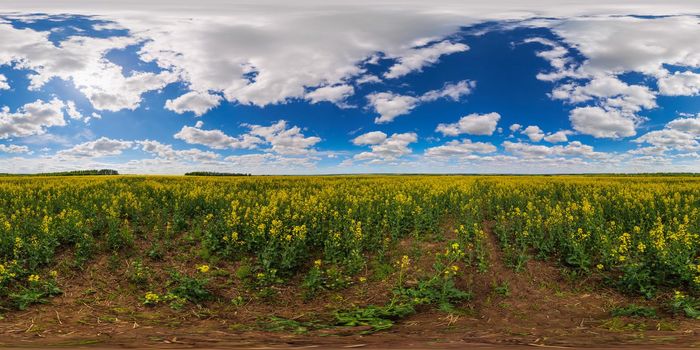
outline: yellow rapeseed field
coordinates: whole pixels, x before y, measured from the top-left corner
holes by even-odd
[[[174,237],[185,238],[209,264],[193,265],[194,277],[175,274],[173,278],[191,287],[186,291],[148,291],[143,299],[148,305],[171,299],[179,303],[206,297],[206,291],[197,291],[198,281],[215,270],[215,260],[251,260],[250,275],[261,286],[278,284],[300,273],[308,290],[339,287],[356,280],[370,257],[388,253],[402,238],[440,235],[446,221],[452,222],[456,235],[446,243],[445,253],[435,258],[443,295],[451,278],[462,272],[457,263],[471,264],[486,272],[485,241],[491,233],[503,250],[506,263],[518,271],[528,259],[544,259],[579,274],[601,274],[609,284],[625,292],[651,297],[662,291],[678,291],[675,298],[693,298],[700,289],[700,177],[607,176],[563,176],[541,177],[513,176],[347,176],[325,177],[244,177],[239,178],[108,176],[100,177],[0,177],[0,301],[22,307],[36,301],[26,296],[31,292],[44,297],[61,293],[54,270],[58,253],[68,252],[73,267],[89,264],[95,256],[132,250],[140,242],[149,242],[149,253],[157,257]],[[412,261],[407,255],[399,260],[396,269],[409,270]],[[145,267],[135,264],[133,279],[143,278]]]

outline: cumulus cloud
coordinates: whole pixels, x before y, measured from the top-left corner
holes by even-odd
[[[396,59],[397,63],[390,67],[388,72],[384,74],[384,78],[393,79],[401,77],[415,71],[421,71],[423,67],[436,63],[441,56],[466,51],[470,48],[466,45],[461,43],[453,43],[449,41],[442,41],[426,47],[412,49]]]
[[[236,169],[255,169],[259,171],[261,170],[266,173],[270,171],[264,169],[273,169],[289,171],[290,170],[310,168],[316,164],[317,160],[309,157],[292,157],[269,153],[264,153],[260,154],[250,154],[230,156],[224,159],[226,163],[236,167]]]
[[[639,72],[654,76],[663,75],[665,71],[664,64],[697,67],[700,63],[700,42],[696,39],[700,34],[700,29],[696,16],[676,16],[645,18],[633,16],[601,16],[599,17],[582,17],[553,21],[552,30],[566,42],[580,52],[586,59],[578,70],[583,74],[590,76],[617,74],[628,72]]]
[[[467,80],[463,80],[456,83],[446,83],[441,89],[428,91],[420,97],[421,102],[431,102],[437,100],[441,98],[445,98],[450,99],[454,101],[459,101],[461,98],[470,94],[476,86],[476,82]]]
[[[31,151],[30,150],[27,146],[9,145],[0,144],[0,152],[7,153],[28,153]]]
[[[165,104],[165,109],[181,114],[188,112],[192,112],[196,116],[200,116],[204,114],[214,107],[218,106],[222,98],[221,96],[204,92],[191,91],[174,99],[168,99]]]
[[[526,143],[505,141],[502,145],[507,152],[526,158],[537,158],[557,156],[566,156],[590,158],[603,158],[607,157],[607,154],[594,151],[593,147],[582,143],[579,141],[573,141],[564,146],[555,146],[535,145]]]
[[[563,130],[548,134],[544,138],[544,140],[551,143],[556,143],[567,142],[568,140],[568,135],[572,135],[572,132],[568,130]]]
[[[690,117],[680,118],[673,120],[667,124],[668,128],[688,133],[696,136],[700,136],[700,114],[696,117]]]
[[[227,101],[260,106],[305,98],[308,89],[339,85],[367,72],[358,65],[380,51],[387,57],[402,57],[410,51],[406,46],[425,38],[443,37],[455,31],[461,23],[456,19],[464,16],[447,13],[427,15],[423,13],[358,8],[352,11],[323,3],[313,7],[292,6],[286,11],[271,11],[265,6],[248,6],[227,12],[196,16],[191,14],[146,18],[131,16],[120,17],[117,21],[146,42],[139,53],[142,60],[155,63],[162,68],[179,73],[187,85],[194,91],[209,91],[221,93]]]
[[[457,123],[445,124],[439,124],[436,129],[436,132],[439,132],[446,136],[456,136],[461,134],[480,135],[493,135],[497,127],[497,124],[501,117],[499,113],[494,112],[486,114],[472,114],[462,117]]]
[[[636,130],[635,121],[616,110],[606,110],[600,107],[580,107],[571,111],[569,118],[574,129],[580,133],[594,136],[596,138],[622,138],[636,135]]]
[[[356,145],[374,145],[379,144],[383,142],[387,139],[387,135],[380,131],[373,131],[361,135],[352,140],[352,143]]]
[[[215,129],[211,130],[202,130],[203,123],[199,122],[194,127],[184,126],[179,132],[174,135],[175,139],[180,139],[188,143],[203,145],[215,149],[252,149],[257,148],[261,145],[267,145],[271,147],[267,151],[284,155],[303,155],[314,152],[313,146],[322,140],[318,137],[313,136],[307,137],[301,132],[300,127],[295,126],[288,128],[286,120],[281,120],[269,126],[265,126],[245,124],[243,126],[249,129],[249,132],[236,137],[226,135],[223,131]]]
[[[602,105],[608,108],[615,108],[627,113],[631,113],[638,112],[643,109],[650,109],[656,107],[656,96],[648,87],[640,85],[629,85],[623,82],[616,77],[610,76],[592,78],[586,85],[578,85],[574,83],[562,85],[555,89],[551,95],[554,99],[559,99],[567,101],[571,103],[579,103],[594,100],[600,100]]]
[[[420,100],[416,97],[400,95],[387,92],[381,92],[379,93],[374,93],[367,96],[368,101],[376,113],[377,113],[381,116],[375,118],[375,123],[386,123],[391,122],[398,116],[407,114],[415,108],[419,104]]]
[[[674,129],[664,129],[649,132],[634,140],[637,143],[646,143],[657,147],[661,147],[671,149],[689,151],[696,151],[700,149],[700,145],[696,139],[696,136],[691,134]]]
[[[29,71],[30,90],[39,90],[51,79],[58,78],[71,83],[89,99],[95,109],[99,110],[116,111],[124,109],[136,109],[140,104],[143,93],[160,89],[177,80],[177,76],[167,71],[157,73],[149,72],[134,72],[128,76],[123,75],[122,67],[106,59],[104,55],[113,50],[119,50],[138,43],[141,39],[124,36],[103,38],[72,36],[55,45],[49,39],[50,32],[15,28],[10,24],[0,23],[0,65],[10,65],[17,69],[24,69]]]
[[[63,113],[64,103],[55,98],[47,102],[40,100],[26,104],[18,108],[16,112],[11,112],[9,108],[5,106],[0,111],[0,139],[6,139],[12,137],[24,137],[44,134],[48,128],[58,126],[65,126],[66,124]]]
[[[182,140],[189,144],[194,144],[203,145],[213,149],[251,149],[256,148],[259,144],[264,143],[262,139],[253,135],[245,134],[240,137],[236,138],[227,135],[220,130],[215,129],[211,130],[202,130],[203,123],[199,122],[194,127],[184,126],[179,132],[174,135],[174,138]]]
[[[380,83],[381,79],[378,77],[374,75],[370,74],[366,74],[361,76],[355,80],[355,83],[359,85],[373,83]]]
[[[10,88],[10,86],[7,80],[6,76],[5,76],[2,74],[0,74],[0,90],[9,90]]]
[[[346,99],[354,94],[354,89],[351,85],[343,84],[339,84],[341,85],[326,86],[318,88],[306,94],[306,98],[313,104],[325,101],[333,103],[341,107],[346,107],[344,102]]]
[[[580,76],[574,70],[576,67],[576,63],[569,55],[569,50],[563,46],[551,40],[538,37],[525,39],[524,43],[536,43],[548,47],[549,50],[539,51],[535,54],[549,62],[554,71],[546,73],[538,73],[536,77],[538,80],[547,81],[556,81],[568,77],[575,77]]]
[[[665,129],[652,131],[645,134],[633,141],[640,144],[648,144],[652,146],[635,150],[634,152],[644,154],[655,154],[660,155],[670,150],[695,152],[700,150],[700,144],[697,140],[700,136],[700,116],[696,117],[684,117],[673,120],[666,124]]]
[[[261,138],[271,146],[269,150],[274,153],[285,155],[306,155],[315,151],[312,147],[321,141],[321,138],[314,136],[307,137],[301,132],[301,128],[295,126],[288,128],[286,120],[281,120],[269,126],[251,125],[246,125],[250,130],[249,134]]]
[[[455,83],[447,83],[440,89],[429,91],[418,97],[396,94],[389,92],[385,92],[373,93],[367,96],[368,101],[373,110],[381,116],[375,118],[375,123],[388,123],[393,121],[396,117],[410,113],[416,107],[420,104],[426,102],[431,102],[443,98],[459,101],[464,96],[470,94],[476,83],[472,81],[465,80]]]
[[[658,79],[659,94],[670,96],[695,96],[700,94],[700,74],[689,71],[677,72],[671,75],[664,76]]]
[[[531,126],[533,125],[526,127],[521,133],[527,136],[530,140],[534,142],[538,142],[542,140],[545,136],[544,132],[537,126]]]
[[[71,158],[95,158],[119,155],[126,149],[130,148],[134,142],[129,141],[119,140],[102,137],[96,140],[79,144],[71,148],[57,152],[57,156]]]
[[[369,161],[372,163],[377,163],[396,160],[401,157],[411,154],[412,150],[408,146],[412,143],[414,143],[418,140],[417,133],[395,133],[378,143],[369,144],[369,143],[362,143],[370,145],[371,151],[363,152],[355,155],[353,159],[360,161]],[[365,141],[369,142],[370,140]]]
[[[186,150],[176,150],[170,145],[153,140],[143,140],[134,142],[139,145],[143,151],[154,155],[161,159],[172,161],[206,162],[209,162],[215,160],[220,157],[219,154],[209,151],[204,151],[194,148]]]
[[[473,142],[468,139],[461,140],[463,141],[453,140],[443,145],[426,149],[425,156],[432,157],[449,157],[466,156],[477,153],[480,154],[486,154],[496,152],[497,148],[493,144],[484,142]]]
[[[656,107],[656,92],[643,85],[632,85],[621,81],[618,76],[630,72],[638,72],[657,80],[658,94],[673,96],[697,95],[700,91],[700,80],[697,73],[690,70],[672,73],[667,70],[668,66],[692,68],[700,67],[700,43],[695,39],[700,33],[696,16],[675,16],[644,17],[630,16],[586,16],[571,18],[539,21],[539,25],[549,28],[570,47],[576,50],[584,58],[579,63],[573,62],[563,46],[545,39],[532,40],[551,47],[550,51],[538,54],[550,62],[555,69],[553,73],[537,76],[543,80],[556,81],[571,77],[577,81],[564,83],[555,88],[550,96],[572,103],[593,102],[613,118],[610,124],[618,132],[592,131],[599,137],[632,136],[631,128],[643,119],[636,115],[639,111]]]

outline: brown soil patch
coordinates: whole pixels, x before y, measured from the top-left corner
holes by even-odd
[[[474,298],[458,306],[459,313],[449,314],[427,308],[399,322],[389,330],[369,335],[359,334],[367,328],[344,328],[310,329],[298,335],[293,329],[276,329],[270,316],[305,322],[331,322],[333,311],[356,305],[381,305],[389,300],[393,279],[370,280],[364,285],[357,283],[344,290],[324,292],[311,302],[304,302],[301,297],[300,276],[278,290],[277,296],[270,300],[253,300],[240,307],[227,302],[245,289],[233,274],[237,265],[218,264],[215,292],[221,300],[174,311],[166,306],[144,307],[138,299],[145,292],[127,281],[123,273],[109,273],[109,257],[102,257],[82,271],[59,276],[59,282],[65,293],[45,305],[32,306],[29,310],[6,313],[0,323],[0,347],[4,347],[183,348],[344,348],[361,347],[384,348],[482,347],[486,348],[534,346],[547,347],[653,347],[676,348],[700,347],[700,322],[661,313],[656,319],[610,317],[612,307],[631,304],[649,304],[645,300],[633,298],[599,287],[595,281],[569,281],[554,264],[538,261],[529,261],[524,271],[517,273],[504,265],[498,244],[487,222],[486,230],[489,235],[489,270],[483,274],[468,268],[460,278],[459,287],[472,291]],[[431,268],[434,253],[443,249],[447,243],[419,241],[410,238],[400,242],[396,257],[419,249],[423,252],[411,264],[416,273],[423,273]],[[192,268],[198,261],[171,257],[162,262],[148,265],[159,275],[165,275],[165,267]],[[453,225],[448,221],[444,226],[444,239],[453,237]],[[153,277],[159,283],[164,277]]]

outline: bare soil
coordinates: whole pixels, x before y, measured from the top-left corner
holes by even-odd
[[[393,279],[370,280],[365,284],[357,284],[341,291],[329,291],[308,302],[303,301],[299,278],[280,288],[272,299],[254,299],[239,307],[228,302],[244,288],[233,275],[236,265],[218,264],[215,291],[220,300],[175,311],[164,305],[153,307],[143,306],[139,299],[145,291],[128,282],[122,273],[111,273],[109,257],[102,257],[82,271],[59,276],[59,282],[65,293],[46,304],[33,306],[27,310],[6,313],[0,321],[0,348],[44,348],[48,347],[85,348],[345,348],[363,347],[374,348],[480,348],[559,347],[614,348],[700,348],[700,322],[660,312],[658,318],[611,317],[610,311],[617,306],[654,304],[645,300],[622,295],[611,289],[602,288],[597,280],[572,280],[552,263],[530,260],[523,271],[518,273],[504,265],[498,243],[487,224],[490,267],[484,274],[467,268],[459,278],[458,287],[472,292],[473,299],[457,306],[458,312],[450,314],[426,307],[416,314],[399,321],[392,329],[368,335],[361,334],[367,327],[325,327],[302,329],[280,328],[270,316],[301,322],[332,322],[333,311],[357,305],[381,305],[389,300]],[[406,238],[399,246],[399,256],[412,250],[424,252],[411,264],[416,273],[430,269],[434,253],[444,248],[445,242],[422,242]],[[169,257],[161,266],[190,268],[197,262]],[[446,239],[453,233],[452,225],[445,224]],[[154,273],[153,280],[158,281],[160,273]],[[497,287],[508,285],[506,293]]]

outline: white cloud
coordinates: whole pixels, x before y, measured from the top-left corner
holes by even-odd
[[[632,151],[639,154],[650,154],[661,155],[670,150],[695,152],[700,150],[700,144],[697,140],[700,136],[700,116],[696,117],[685,117],[676,119],[669,122],[664,129],[649,132],[634,140],[634,142],[642,144],[648,144],[653,146],[642,148]]]
[[[381,115],[375,119],[375,123],[387,123],[392,122],[397,116],[408,114],[421,103],[432,102],[442,98],[450,99],[454,101],[458,101],[463,97],[471,93],[477,82],[465,80],[454,83],[445,83],[442,88],[429,91],[418,97],[396,94],[389,92],[385,92],[373,93],[367,96],[369,104],[377,114]]]
[[[443,37],[455,31],[461,23],[456,19],[464,16],[446,13],[427,15],[423,13],[359,8],[352,11],[324,3],[312,8],[304,6],[290,6],[287,11],[271,11],[265,6],[248,6],[225,12],[195,16],[190,13],[171,16],[159,16],[152,18],[125,16],[118,18],[119,23],[147,41],[140,52],[140,57],[165,69],[178,72],[192,90],[222,93],[227,101],[260,106],[304,98],[308,89],[341,84],[365,73],[359,64],[379,51],[387,57],[400,57],[407,52],[406,45],[427,37]]]
[[[470,155],[475,153],[484,154],[492,153],[497,151],[497,149],[492,143],[478,142],[473,142],[467,138],[461,141],[456,140],[450,141],[443,145],[426,149],[425,156],[432,157],[442,157],[465,156]]]
[[[379,144],[383,142],[387,139],[387,135],[380,131],[373,131],[361,135],[353,139],[352,143],[356,145],[374,145]]]
[[[457,123],[445,124],[439,124],[436,129],[436,132],[439,132],[446,136],[456,136],[461,134],[480,135],[493,135],[494,131],[496,130],[497,124],[501,117],[498,113],[493,112],[486,114],[472,114],[462,117]]]
[[[508,141],[504,141],[502,144],[506,151],[515,154],[519,156],[528,157],[540,157],[549,156],[553,154],[554,152],[552,148],[547,146],[541,145],[535,145],[524,143],[518,142],[516,143]]]
[[[313,104],[318,103],[323,101],[327,101],[335,104],[341,107],[345,107],[346,106],[344,102],[346,99],[354,94],[354,89],[351,85],[343,84],[339,84],[341,85],[326,86],[318,88],[306,94],[306,98]]]
[[[306,137],[298,126],[287,128],[287,121],[281,120],[269,126],[265,126],[244,124],[250,131],[237,137],[232,137],[219,130],[202,130],[203,123],[197,123],[194,127],[184,126],[174,137],[191,144],[196,144],[203,145],[215,149],[252,149],[257,148],[261,145],[267,145],[271,147],[267,151],[283,155],[306,155],[315,152],[312,147],[322,140],[318,137],[312,136]]]
[[[129,141],[111,139],[106,137],[102,137],[96,140],[79,144],[71,148],[57,152],[57,156],[71,158],[95,158],[119,155],[126,149],[132,146],[133,142]]]
[[[66,112],[71,119],[80,120],[81,120],[85,117],[78,111],[74,101],[67,101],[65,105],[66,109]]]
[[[509,129],[511,132],[515,132],[521,129],[523,125],[515,123],[510,126]]]
[[[544,132],[537,126],[531,126],[533,125],[526,127],[521,133],[529,137],[530,140],[534,142],[538,142],[542,140],[545,136]]]
[[[622,138],[636,135],[635,126],[635,121],[629,117],[625,116],[620,112],[616,110],[606,110],[600,107],[580,107],[571,111],[569,118],[572,123],[573,128],[577,131],[583,134],[591,135],[597,138]]]
[[[667,124],[668,128],[688,133],[696,136],[700,136],[700,114],[696,117],[691,117],[679,118],[672,121]]]
[[[187,150],[176,150],[170,145],[164,144],[160,142],[152,140],[145,140],[141,141],[136,141],[143,151],[155,155],[159,158],[172,161],[204,162],[209,162],[217,159],[220,156],[216,153],[208,151],[204,151],[194,148]]]
[[[0,144],[0,152],[7,153],[30,153],[30,151],[28,147],[27,146],[9,145]]]
[[[109,23],[101,23],[95,24],[92,26],[93,30],[97,31],[114,30],[125,30],[125,28],[115,23],[111,23],[107,22]]]
[[[25,137],[33,135],[40,135],[45,133],[47,128],[58,126],[65,126],[66,124],[63,114],[64,103],[55,98],[48,102],[40,100],[26,104],[19,108],[13,114],[7,106],[0,110],[0,139],[6,139],[12,137]]]
[[[10,86],[8,82],[7,81],[7,77],[2,74],[0,74],[0,90],[9,90],[10,88]]]
[[[554,71],[547,73],[538,73],[536,77],[538,80],[547,81],[556,81],[568,77],[575,77],[579,75],[572,70],[575,68],[575,62],[569,56],[569,50],[559,44],[547,39],[538,37],[534,38],[529,38],[524,41],[526,43],[537,43],[549,47],[549,50],[541,51],[537,52],[536,55],[548,61]]]
[[[101,117],[100,115],[94,112],[90,115],[86,116],[81,113],[78,109],[74,101],[65,101],[65,111],[68,116],[72,119],[82,121],[86,123],[93,119],[100,119]]]
[[[268,153],[263,153],[261,154],[250,154],[230,156],[225,158],[226,163],[236,167],[236,169],[254,169],[265,173],[269,173],[271,169],[280,169],[289,170],[311,168],[316,164],[316,159],[305,157],[291,157]]]
[[[374,75],[370,74],[366,74],[362,76],[355,80],[355,83],[359,85],[371,83],[380,83],[382,82],[380,78]]]
[[[413,110],[418,105],[420,100],[414,97],[395,94],[388,92],[382,92],[378,93],[374,93],[367,96],[368,101],[376,113],[381,115],[375,119],[375,123],[386,123],[391,122],[398,116],[406,114]]]
[[[420,97],[421,102],[431,102],[437,100],[441,98],[448,98],[454,101],[459,101],[463,97],[471,93],[476,86],[476,82],[467,80],[463,80],[456,83],[446,83],[441,89],[428,91]]]
[[[121,76],[121,69],[115,66],[98,73],[89,73],[98,75],[102,82],[90,82],[85,85],[77,85],[79,90],[85,94],[91,102],[95,109],[115,112],[125,109],[134,110],[140,106],[143,94],[149,91],[159,90],[177,80],[177,76],[168,72],[155,73],[147,72],[143,72],[135,73],[127,77]]]
[[[369,161],[376,163],[396,160],[401,157],[411,154],[412,150],[408,147],[410,143],[415,143],[418,139],[415,133],[396,133],[378,143],[370,145],[371,151],[356,154],[353,158],[360,161]]]
[[[187,112],[193,112],[195,116],[200,116],[204,114],[214,107],[218,106],[222,98],[221,96],[204,92],[191,91],[174,99],[168,99],[165,104],[165,109],[167,109],[180,114]]]
[[[276,123],[268,127],[257,125],[246,125],[250,130],[249,134],[262,138],[271,145],[270,151],[282,155],[306,155],[315,151],[312,147],[322,140],[321,138],[314,136],[307,137],[301,133],[301,129],[296,126],[288,128],[286,120],[281,120]]]
[[[567,142],[568,140],[568,135],[572,135],[572,132],[567,130],[562,130],[554,133],[548,134],[548,135],[544,137],[544,140],[551,143],[556,143]]]
[[[258,137],[246,134],[238,138],[235,138],[227,135],[220,130],[202,130],[203,123],[199,122],[194,127],[184,126],[179,132],[174,135],[174,138],[182,140],[189,144],[197,144],[206,146],[215,149],[225,149],[229,148],[234,149],[251,149],[255,148],[264,141]]]
[[[18,29],[9,24],[0,23],[0,65],[10,65],[17,69],[29,70],[30,90],[39,90],[54,77],[70,82],[89,99],[95,109],[99,110],[116,111],[124,109],[135,109],[140,105],[142,94],[148,91],[157,90],[177,80],[177,76],[169,72],[154,73],[148,72],[135,72],[128,76],[124,75],[121,67],[105,59],[105,55],[112,50],[119,50],[138,43],[140,39],[128,37],[97,38],[78,36],[72,36],[55,45],[48,38],[50,32],[41,32],[30,29]]]
[[[696,139],[697,136],[674,129],[664,129],[649,132],[634,140],[637,143],[646,143],[658,147],[670,148],[671,149],[689,151],[695,151],[700,150],[700,145]]]
[[[694,73],[690,71],[684,72],[677,72],[671,75],[664,76],[658,79],[658,85],[660,95],[675,96],[695,96],[700,94],[700,74]]]
[[[618,74],[625,72],[639,72],[655,76],[662,75],[665,71],[663,64],[696,67],[700,65],[700,43],[697,39],[700,35],[697,16],[678,16],[647,18],[624,16],[571,18],[554,22],[553,29],[561,38],[579,51],[586,59],[578,70],[584,74],[591,76]]]
[[[466,51],[470,48],[466,45],[461,43],[454,43],[447,41],[442,41],[426,47],[412,49],[396,59],[397,63],[390,67],[388,72],[384,74],[384,78],[393,79],[398,78],[408,74],[414,71],[421,71],[425,66],[437,63],[441,56]]]
[[[643,109],[656,108],[656,96],[648,87],[640,85],[629,85],[612,76],[602,76],[590,80],[586,85],[568,84],[561,85],[554,90],[551,95],[555,99],[559,99],[567,101],[571,103],[579,103],[594,100],[600,100],[603,106],[607,108],[615,108],[627,113],[631,113],[638,112]]]
[[[591,158],[596,158],[600,159],[610,157],[607,154],[594,151],[593,147],[582,143],[578,141],[569,142],[566,146],[555,146],[535,145],[526,143],[505,141],[502,145],[506,151],[515,155],[526,158],[559,157],[565,156]]]

